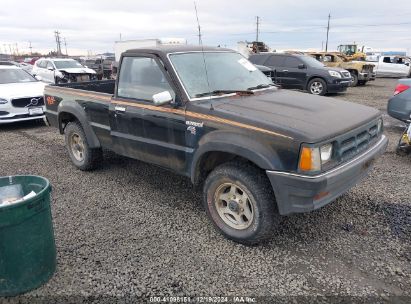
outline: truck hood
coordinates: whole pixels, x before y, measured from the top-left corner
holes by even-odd
[[[380,116],[380,112],[372,108],[354,103],[332,98],[317,96],[309,94],[286,90],[279,89],[277,90],[270,90],[258,95],[245,96],[241,97],[230,97],[201,102],[198,106],[205,108],[210,108],[211,101],[214,109],[209,112],[224,118],[229,117],[229,119],[259,127],[283,134],[307,143],[316,143],[337,136],[362,125]]]
[[[44,88],[46,84],[39,81],[34,82],[18,83],[0,84],[0,98],[10,100],[14,98],[31,97],[43,96]]]
[[[64,72],[71,74],[95,74],[97,73],[93,70],[88,68],[83,67],[85,68],[69,68],[59,69],[59,71]]]

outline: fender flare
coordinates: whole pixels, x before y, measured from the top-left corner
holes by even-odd
[[[80,123],[85,133],[87,141],[91,149],[92,148],[97,148],[102,147],[97,137],[90,124],[84,109],[80,104],[76,102],[63,100],[58,107],[58,121],[60,133],[63,134],[64,130],[62,124],[62,114],[67,113],[73,115]]]
[[[199,167],[202,157],[209,152],[224,152],[239,156],[250,161],[262,169],[267,170],[281,170],[283,167],[281,162],[276,152],[272,147],[263,144],[263,142],[255,140],[255,139],[247,135],[224,131],[215,131],[204,136],[199,142],[199,147],[195,152],[193,156],[190,174],[192,183],[196,183],[197,176],[196,172],[200,169]]]

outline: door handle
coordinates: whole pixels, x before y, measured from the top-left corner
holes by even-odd
[[[115,106],[115,111],[118,113],[122,113],[126,111],[126,107],[120,106]]]

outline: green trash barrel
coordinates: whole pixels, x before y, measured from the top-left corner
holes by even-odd
[[[5,190],[18,187],[24,196],[33,191],[37,194],[35,196],[24,201],[8,205],[0,204],[0,296],[14,296],[36,288],[47,282],[51,278],[55,271],[56,265],[56,251],[50,205],[50,197],[51,187],[49,181],[43,177],[35,176],[11,176],[9,177],[0,177],[0,194],[5,192]]]

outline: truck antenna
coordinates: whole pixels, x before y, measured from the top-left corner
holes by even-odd
[[[210,85],[209,81],[207,68],[204,50],[202,40],[201,29],[199,20],[198,15],[197,7],[196,5],[196,1],[194,1],[194,6],[195,10],[198,29],[199,35],[198,33],[199,40],[199,44],[201,47],[201,52],[202,52],[204,68],[207,82],[208,90],[210,94],[209,95],[210,101],[211,99],[211,92]],[[211,103],[210,110],[214,110],[212,102]]]

